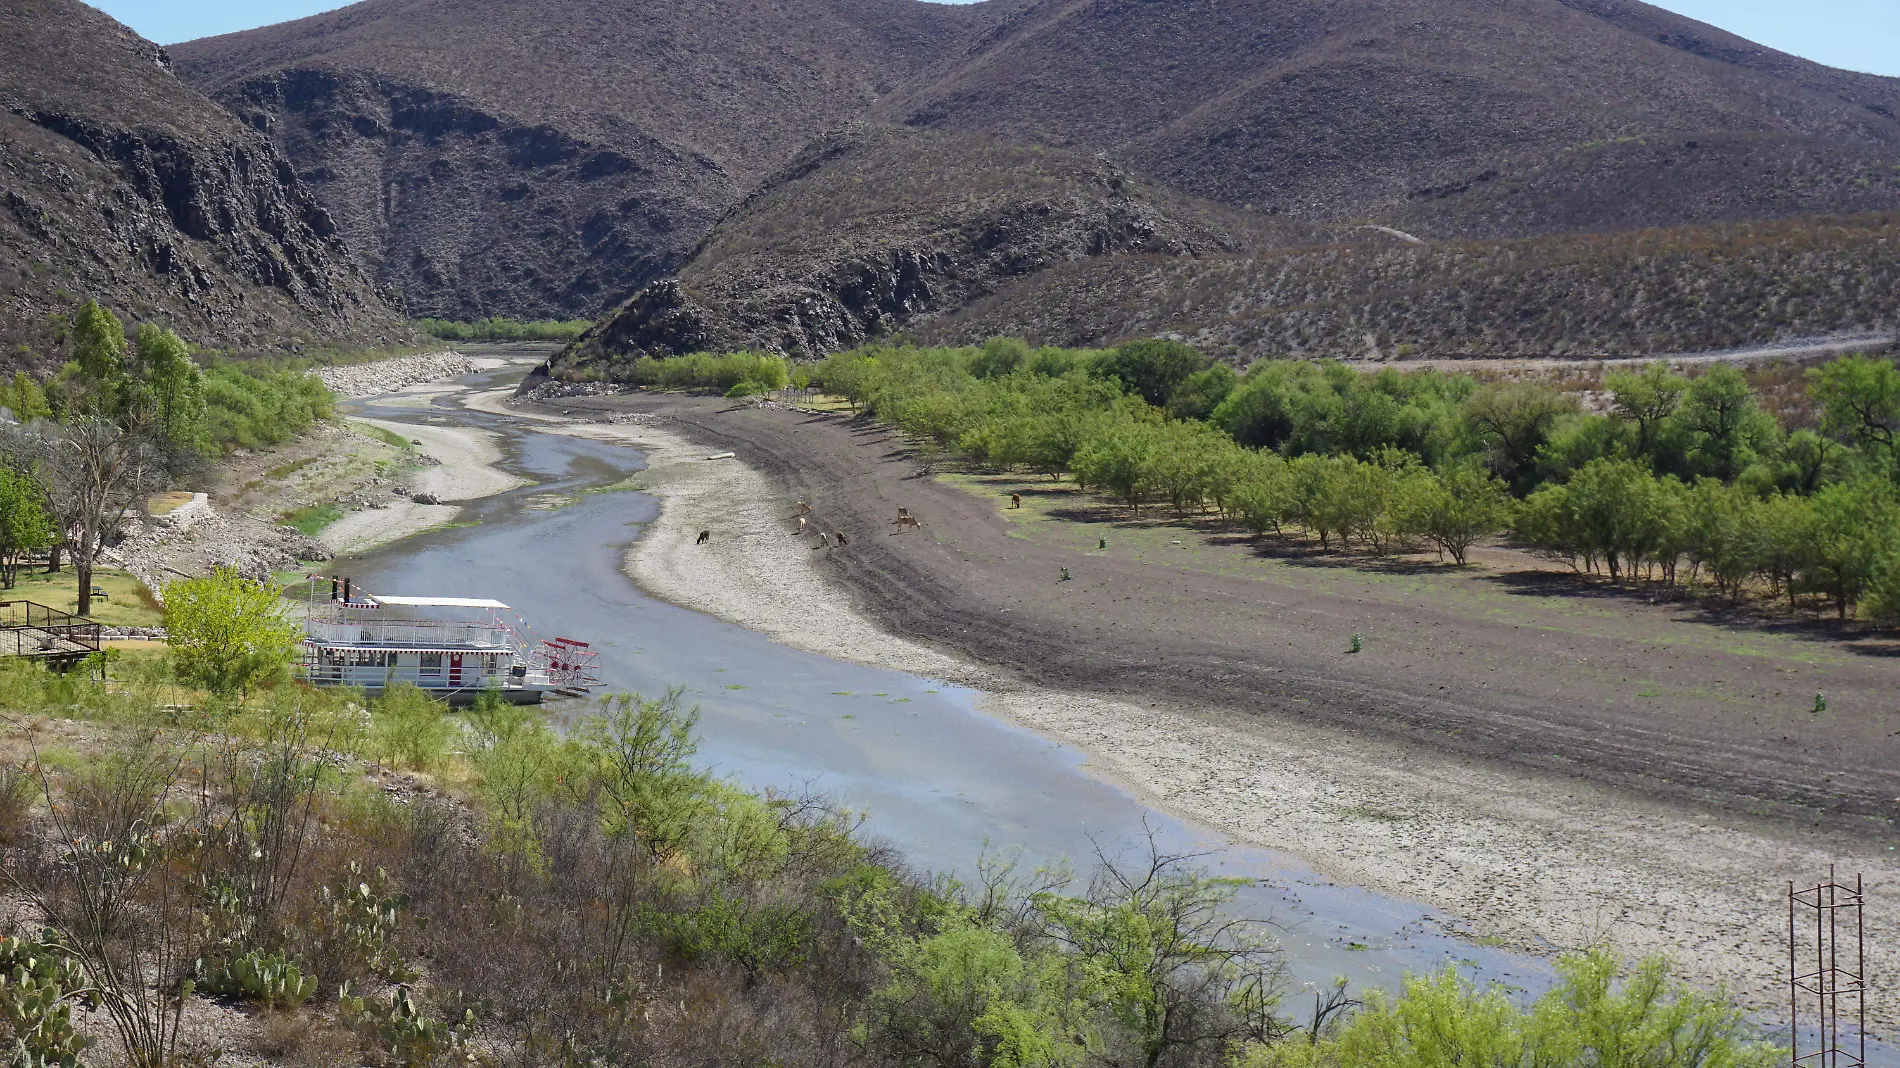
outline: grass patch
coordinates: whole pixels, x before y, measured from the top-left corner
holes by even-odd
[[[188,491],[174,491],[155,495],[149,498],[146,504],[146,513],[154,518],[167,515],[191,501],[194,495]]]
[[[317,462],[321,458],[317,456],[310,456],[271,468],[267,473],[268,478],[275,480],[287,478]]]
[[[418,447],[408,438],[386,428],[359,422],[352,422],[348,425],[359,433],[406,451],[413,451]]]
[[[162,624],[163,614],[151,591],[129,573],[118,570],[99,569],[94,572],[92,582],[94,587],[104,591],[105,597],[93,599],[90,618],[109,625],[148,627]],[[16,587],[0,593],[0,599],[30,600],[64,612],[75,612],[77,608],[77,574],[69,565],[56,574],[48,574],[42,569],[21,569]]]
[[[327,504],[299,509],[282,517],[283,522],[308,536],[314,537],[344,514],[342,508],[334,504]]]

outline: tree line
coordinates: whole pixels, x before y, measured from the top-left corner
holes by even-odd
[[[952,456],[990,470],[1022,470],[1075,481],[1135,511],[1158,504],[1181,516],[1218,514],[1263,535],[1312,538],[1324,549],[1351,546],[1382,555],[1429,546],[1461,564],[1474,543],[1502,533],[1587,573],[1702,588],[1736,600],[1753,590],[1826,605],[1839,617],[1900,621],[1900,443],[1900,373],[1891,360],[1855,354],[1806,370],[1793,416],[1781,417],[1736,367],[1717,364],[1685,374],[1659,363],[1606,373],[1591,398],[1546,381],[1386,368],[1372,373],[1330,362],[1263,360],[1239,373],[1174,340],[1149,339],[1106,350],[1037,349],[1009,337],[976,348],[875,345],[834,355],[811,370],[812,383],[900,427],[927,457]]]
[[[200,368],[186,343],[166,327],[141,323],[130,340],[121,319],[93,301],[71,316],[69,360],[43,381],[21,370],[0,384],[0,407],[7,417],[0,431],[0,587],[12,588],[24,557],[47,552],[54,570],[68,557],[78,574],[78,614],[90,612],[92,574],[100,553],[117,538],[127,517],[152,495],[226,450],[279,444],[333,415],[333,397],[313,375],[226,363]]]
[[[103,760],[61,761],[46,751],[0,765],[0,877],[33,924],[0,940],[0,1041],[13,1063],[171,1068],[209,1058],[200,998],[241,1004],[280,1024],[268,1031],[284,1063],[396,1065],[861,1064],[875,1068],[1290,1068],[1375,1064],[1411,1068],[1463,1063],[1755,1068],[1776,1060],[1738,1008],[1674,981],[1660,959],[1628,968],[1601,949],[1564,958],[1555,989],[1528,1005],[1446,968],[1388,993],[1333,986],[1311,1002],[1294,993],[1272,930],[1237,907],[1239,886],[1147,841],[1097,856],[1086,874],[989,855],[962,878],[919,871],[860,831],[860,816],[819,795],[748,790],[696,763],[696,712],[667,696],[610,695],[557,730],[536,712],[486,697],[463,717],[409,685],[376,697],[282,685],[235,689],[196,651],[187,662],[121,661],[111,683],[17,663],[0,666],[8,709],[32,720],[81,721]],[[179,591],[180,612],[209,621],[240,601],[274,611],[275,590],[224,574]],[[96,1008],[94,1027],[75,1026],[78,1007]]]
[[[567,341],[579,337],[592,325],[590,319],[525,321],[502,317],[490,317],[466,322],[453,320],[426,318],[415,321],[423,331],[439,339],[454,341]]]

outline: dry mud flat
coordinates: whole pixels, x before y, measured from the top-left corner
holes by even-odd
[[[1397,733],[1249,711],[1210,663],[1202,701],[1181,700],[1178,688],[1127,683],[1123,695],[1067,691],[1030,672],[983,667],[951,641],[920,643],[904,635],[1023,627],[952,581],[929,583],[933,605],[896,613],[866,574],[910,581],[923,565],[903,561],[977,532],[915,479],[897,487],[923,506],[930,533],[893,536],[840,500],[881,488],[840,479],[832,466],[803,484],[755,469],[776,462],[755,449],[769,440],[777,464],[794,468],[873,430],[803,425],[794,415],[662,402],[687,419],[553,428],[639,446],[652,465],[640,484],[662,500],[661,516],[628,554],[628,569],[645,589],[821,654],[941,678],[982,689],[993,711],[1084,751],[1098,771],[1164,807],[1253,843],[1294,853],[1339,880],[1427,902],[1469,920],[1475,933],[1529,948],[1565,948],[1605,939],[1629,955],[1666,952],[1698,983],[1726,987],[1754,1008],[1776,1014],[1785,1002],[1785,884],[1814,878],[1831,863],[1887,887],[1900,875],[1894,852],[1859,821],[1807,829],[1779,813],[1770,818],[1621,787],[1615,777],[1540,773],[1444,745],[1416,744]],[[1166,596],[1174,568],[1149,566],[1156,576],[1146,587],[1132,579],[1120,597],[1138,623],[1097,641],[1166,651],[1159,635],[1141,635],[1139,618]],[[965,585],[981,586],[986,572],[1044,568],[1036,546],[1012,539],[963,564]],[[830,552],[789,533],[793,495],[808,496],[829,528],[845,526],[852,543]],[[1266,661],[1290,631],[1315,629],[1308,610],[1283,604],[1246,624],[1260,630],[1254,654]],[[1900,962],[1900,933],[1890,913],[1869,911],[1868,967],[1885,975]],[[1545,687],[1554,705],[1567,677],[1542,673],[1527,657],[1513,684]],[[1044,635],[1037,653],[1084,664],[1098,655],[1085,640],[1053,653],[1063,635]],[[1877,993],[1869,1008],[1883,1034],[1900,1025],[1900,997]],[[1376,696],[1396,703],[1416,700],[1395,682]],[[1028,596],[1049,600],[1057,587],[1037,581]],[[717,433],[723,419],[743,420],[746,432]],[[1500,716],[1494,731],[1536,729]],[[1422,661],[1411,683],[1436,687]],[[1301,671],[1297,646],[1289,646],[1290,673]],[[934,629],[913,627],[924,611],[935,617]],[[655,407],[623,399],[596,407]],[[706,459],[738,445],[738,459]]]

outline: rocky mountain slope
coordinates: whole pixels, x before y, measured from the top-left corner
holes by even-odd
[[[323,16],[179,47],[181,70],[280,145],[327,204],[368,270],[398,290],[412,315],[591,315],[626,304],[574,351],[591,359],[745,343],[807,354],[937,318],[1053,264],[1080,278],[1120,255],[1241,253],[1325,243],[1330,226],[1364,246],[1367,223],[1436,243],[1900,211],[1900,80],[1829,70],[1631,0],[1003,0],[951,7],[914,0],[705,0],[623,9],[606,0],[553,0],[530,8],[497,0],[369,0]],[[1144,237],[1094,188],[1112,176],[1167,225]],[[1051,167],[1070,192],[1048,198]]]
[[[505,0],[370,0],[313,18],[178,46],[173,51],[185,76],[271,135],[333,212],[365,266],[400,292],[409,314],[465,319],[488,314],[566,318],[595,315],[647,282],[675,270],[719,217],[814,137],[853,116],[994,21],[1002,6],[950,6],[907,0],[700,0],[634,6],[602,0],[527,5]]]
[[[1226,252],[1318,238],[1318,228],[1235,212],[1140,184],[1106,161],[1071,153],[1011,145],[969,135],[855,125],[816,142],[741,204],[708,236],[678,277],[647,286],[572,346],[558,364],[566,369],[591,364],[608,377],[618,359],[701,350],[767,349],[811,358],[888,333],[920,317],[951,311],[1009,281],[1077,260],[1126,254],[1173,256]]]
[[[1065,345],[1099,345],[1167,332],[1240,364],[1268,356],[1380,359],[1487,357],[1596,357],[1729,350],[1812,337],[1900,333],[1900,213],[1669,228],[1591,237],[1561,236],[1427,246],[1381,241],[1197,258],[1117,257],[1063,265],[1007,285],[951,315],[920,319],[913,329],[926,340],[964,344],[1002,333]]]
[[[304,342],[389,343],[411,335],[351,260],[329,216],[266,139],[173,75],[166,52],[87,5],[71,0],[0,1],[0,340],[16,361],[30,359],[22,345],[44,357],[59,327],[50,320],[95,296],[132,319],[164,321],[196,344],[229,349],[277,348]]]
[[[1143,177],[1207,197],[1318,220],[1372,216],[1440,237],[1498,236],[1896,207],[1900,193],[1883,181],[1900,157],[1900,81],[1832,70],[1774,52],[1647,5],[1611,0],[1190,0],[1039,0],[991,34],[976,48],[877,104],[877,117],[910,125],[980,132],[1006,140],[1109,153]]]

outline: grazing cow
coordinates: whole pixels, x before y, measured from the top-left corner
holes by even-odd
[[[1020,492],[1011,492],[1012,508],[1017,509],[1021,507],[1022,500]]]
[[[698,535],[696,544],[702,545],[710,542],[710,530],[702,530]]]
[[[899,529],[894,531],[893,535],[909,530],[921,530],[921,523],[917,518],[910,515],[907,510],[900,509],[900,515],[891,523]]]
[[[807,532],[808,522],[807,518],[803,516],[796,517],[796,524],[795,535],[802,535]]]
[[[795,506],[794,517],[801,517],[811,515],[813,511],[812,507],[804,500],[800,499]]]
[[[815,546],[813,551],[820,549],[828,549],[832,548],[831,535],[824,531],[820,530],[818,536],[820,540],[819,545]]]
[[[846,536],[842,530],[834,532],[834,536],[838,546],[842,547],[848,544]]]

